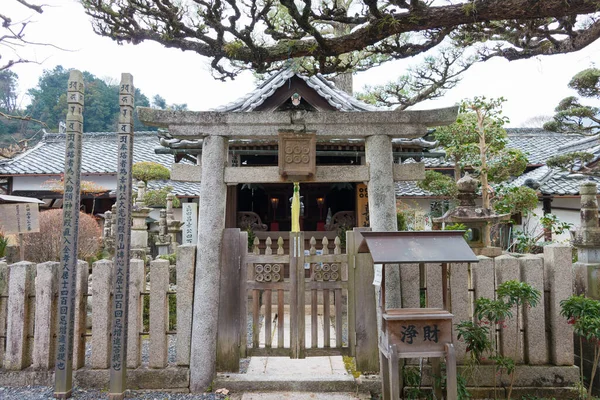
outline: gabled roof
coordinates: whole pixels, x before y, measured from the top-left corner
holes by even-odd
[[[44,135],[41,141],[34,147],[11,160],[0,162],[0,175],[43,174],[60,174],[64,172],[64,162],[65,134],[50,133]],[[99,132],[95,133],[84,133],[82,143],[82,174],[96,174],[101,173],[108,174],[117,172],[117,135],[113,132]],[[170,168],[174,158],[170,155],[155,154],[154,150],[157,144],[157,132],[143,131],[134,133],[134,147],[133,162],[148,161],[153,161]]]
[[[326,79],[323,75],[319,74],[311,76],[306,76],[295,71],[292,66],[269,75],[256,89],[231,103],[216,108],[212,111],[223,112],[249,112],[254,110],[262,104],[280,88],[294,77],[296,77],[302,80],[336,110],[348,112],[357,111],[381,111],[386,109],[373,106],[358,100],[344,91],[336,87],[334,83]]]

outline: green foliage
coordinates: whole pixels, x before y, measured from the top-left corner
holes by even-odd
[[[166,180],[170,179],[170,170],[166,167],[161,164],[155,162],[147,161],[141,161],[133,164],[132,169],[132,175],[134,179],[142,181],[147,184],[150,180]]]
[[[360,371],[357,371],[356,366],[355,358],[350,356],[343,356],[343,362],[346,369],[349,374],[350,374],[356,379],[360,377],[361,373]]]
[[[594,346],[592,366],[593,366],[589,380],[590,383],[585,398],[592,399],[593,384],[598,364],[600,361],[600,301],[594,299],[588,298],[583,295],[578,296],[574,295],[560,302],[562,316],[568,319],[568,323],[573,326],[574,331],[580,338],[580,359],[583,360],[583,349],[581,337],[585,339]],[[584,387],[584,377],[582,372],[580,376],[581,384]],[[583,372],[583,365],[580,366]]]
[[[0,257],[4,257],[5,255],[6,248],[8,244],[8,238],[5,236],[0,232]]]
[[[504,151],[497,153],[494,157],[489,160],[488,167],[488,177],[490,182],[495,183],[506,182],[509,178],[521,175],[526,169],[528,162],[526,155],[521,151],[517,149],[505,148]]]
[[[556,215],[549,213],[541,217],[540,221],[544,229],[551,231],[554,234],[559,235],[567,231],[571,228],[573,224],[560,221]]]
[[[38,81],[38,86],[29,90],[28,93],[31,98],[31,103],[26,110],[27,115],[46,123],[50,130],[57,130],[59,121],[64,120],[67,107],[66,91],[70,70],[57,65],[54,69],[45,71]],[[120,110],[118,101],[119,93],[119,84],[107,82],[84,70],[83,75],[85,87],[85,105],[83,113],[84,121],[84,132],[115,131]],[[150,106],[148,98],[137,88],[135,94],[135,106]],[[137,113],[134,113],[134,127],[150,130],[157,128],[147,128],[143,126],[137,117]]]
[[[252,228],[247,226],[246,231],[248,235],[248,251],[250,251],[250,253],[253,249],[254,243],[256,236]]]
[[[562,170],[573,172],[575,166],[579,164],[584,164],[592,160],[595,156],[591,153],[582,151],[580,152],[574,152],[563,154],[556,155],[547,159],[546,164],[550,167],[556,167]]]
[[[478,321],[476,325],[469,321],[464,321],[457,325],[458,336],[459,340],[464,340],[467,346],[467,351],[471,351],[471,364],[475,365],[482,359],[484,354],[489,354],[489,359],[493,361],[497,372],[509,374],[511,379],[507,398],[511,398],[514,381],[516,366],[515,360],[519,352],[519,340],[515,344],[514,357],[510,357],[505,354],[501,356],[497,351],[496,334],[497,325],[506,329],[505,321],[513,316],[511,309],[516,306],[515,322],[517,336],[520,331],[520,323],[519,310],[520,306],[534,307],[539,303],[541,292],[527,283],[511,280],[499,285],[496,292],[498,299],[494,300],[486,298],[476,298],[474,313]],[[496,390],[496,381],[494,377],[494,393]]]
[[[600,108],[583,104],[580,99],[574,96],[570,96],[561,100],[555,109],[556,114],[553,116],[553,120],[544,125],[544,129],[557,132],[570,133],[595,134],[600,131],[600,120],[598,117],[600,113]],[[568,86],[572,89],[576,90],[579,95],[585,98],[600,98],[600,69],[594,68],[588,68],[577,73],[571,80]]]
[[[454,230],[461,231],[466,231],[463,235],[466,241],[467,240],[468,241],[470,233],[470,229],[465,225],[461,223],[453,223],[455,224],[451,224],[445,225],[444,230],[449,230],[456,231]]]
[[[449,176],[433,170],[426,170],[425,175],[425,179],[417,182],[417,186],[422,189],[431,192],[433,195],[453,198],[457,196],[458,192],[457,186],[455,180]]]
[[[0,111],[8,113],[14,113],[17,109],[17,87],[18,75],[12,71],[8,70],[2,70],[0,73]]]
[[[503,299],[509,307],[515,306],[525,305],[530,307],[534,307],[538,305],[542,293],[537,289],[526,283],[515,280],[508,280],[497,287],[497,296],[502,297]]]
[[[482,358],[485,353],[491,350],[491,344],[488,338],[489,334],[489,327],[485,325],[480,325],[470,321],[463,321],[455,325],[458,333],[457,337],[459,341],[462,340],[467,344],[466,351],[470,354],[470,358],[478,360]]]
[[[538,196],[536,191],[526,186],[512,187],[501,185],[496,188],[496,196],[494,199],[493,206],[495,211],[501,214],[508,213],[512,214],[521,213],[525,214],[535,209],[538,203]]]
[[[144,200],[146,206],[151,207],[158,207],[165,208],[167,203],[167,195],[172,192],[173,188],[167,185],[159,189],[152,190],[148,190],[145,195]],[[180,202],[178,198],[174,196],[173,201],[173,208],[180,208]]]
[[[476,299],[474,313],[477,317],[478,320],[486,320],[490,323],[497,324],[507,319],[512,317],[511,306],[500,299],[493,300],[484,297]]]
[[[580,96],[585,97],[600,97],[600,87],[599,83],[600,79],[600,69],[596,68],[588,68],[577,73],[571,80],[568,85],[570,88],[576,90]]]
[[[526,232],[521,231],[517,231],[514,235],[514,242],[513,249],[516,253],[527,254],[536,254],[540,252],[538,243],[537,238],[531,235]]]
[[[176,298],[176,294],[167,294],[168,302],[168,307],[169,311],[168,320],[168,330],[177,330],[177,315]],[[143,308],[142,315],[143,331],[147,333],[149,332],[150,308],[150,295],[143,295]]]
[[[176,253],[170,253],[172,254],[159,255],[158,258],[160,259],[168,260],[170,265],[175,265],[176,263]]]
[[[398,231],[404,231],[407,229],[407,225],[406,216],[405,214],[401,212],[397,212],[397,221]]]

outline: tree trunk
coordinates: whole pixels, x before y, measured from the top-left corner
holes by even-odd
[[[455,181],[458,181],[461,177],[461,168],[459,164],[459,160],[456,156],[454,159],[454,175]]]
[[[479,110],[477,110],[477,126],[479,138],[480,159],[481,159],[480,177],[482,196],[482,205],[484,209],[490,209],[490,205],[489,190],[486,151],[486,146],[484,126],[484,114]],[[484,226],[483,235],[483,243],[485,247],[491,246],[491,227],[489,223]]]

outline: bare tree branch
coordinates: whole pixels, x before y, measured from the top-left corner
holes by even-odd
[[[349,63],[339,59],[354,52],[361,52],[369,57],[376,54],[388,59],[400,59],[423,53],[439,45],[448,35],[459,45],[465,47],[480,43],[479,55],[482,60],[497,56],[513,60],[535,56],[572,52],[581,49],[600,37],[599,6],[595,0],[447,0],[356,0],[352,1],[328,0],[317,2],[310,0],[187,0],[176,2],[169,0],[80,0],[93,20],[95,32],[119,42],[137,43],[148,40],[157,42],[165,46],[198,53],[211,58],[214,71],[222,77],[233,77],[240,69],[250,68],[262,73],[290,59],[307,57],[313,60],[314,69],[322,73],[342,72],[356,68],[358,55]],[[325,27],[337,24],[350,28],[340,35],[325,34]]]

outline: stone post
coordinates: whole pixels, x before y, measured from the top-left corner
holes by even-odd
[[[190,392],[202,392],[210,386],[215,373],[216,361],[217,325],[218,320],[220,269],[222,248],[222,239],[225,226],[226,188],[223,177],[227,159],[228,143],[226,137],[214,136],[204,137],[202,156],[202,189],[200,194],[197,257],[193,309],[192,350],[190,360]]]
[[[80,196],[81,157],[83,122],[84,88],[83,74],[79,71],[72,70],[69,77],[67,97],[68,109],[66,120],[65,165],[63,203],[63,215],[61,252],[60,256],[61,268],[59,287],[59,309],[56,360],[54,397],[59,398],[70,398],[72,391],[73,341],[74,335],[76,276],[78,245],[77,237],[79,222]]]
[[[131,239],[132,183],[133,129],[134,86],[132,74],[123,73],[121,78],[119,98],[120,111],[118,125],[117,196],[116,209],[116,228],[113,285],[111,357],[109,395],[109,399],[123,399],[125,395],[126,385],[127,353],[127,335],[129,288]]]
[[[145,206],[144,198],[146,190],[146,186],[144,182],[140,181],[137,185],[137,197],[134,208],[132,211],[132,217],[133,221],[131,231],[131,246],[132,252],[135,252],[137,257],[143,260],[148,252],[148,233],[146,219],[150,213],[151,209]]]
[[[108,260],[99,260],[93,264],[92,283],[92,324],[93,328],[92,341],[91,367],[94,369],[105,369],[109,367],[110,328],[111,326],[110,301],[111,295],[113,262]]]
[[[560,302],[573,295],[572,281],[573,283],[571,246],[559,244],[552,244],[544,247],[544,262],[545,288],[550,294],[548,299],[549,303],[548,307],[549,311],[550,331],[550,350],[551,348],[550,361],[555,365],[573,365],[574,361],[574,354],[573,331],[572,327],[568,324],[567,319],[560,315]]]
[[[6,327],[7,313],[8,279],[8,265],[4,262],[0,262],[0,360],[4,360],[4,351],[6,344]],[[0,361],[0,367],[3,365]]]
[[[33,368],[43,370],[51,369],[54,365],[55,359],[55,342],[54,338],[57,306],[57,302],[54,301],[55,294],[58,294],[58,282],[59,262],[46,262],[37,265],[37,274],[35,282],[35,296],[36,303],[35,324],[33,354]]]
[[[166,260],[159,259],[150,262],[150,303],[149,308],[150,312],[149,321],[149,325],[150,347],[152,350],[149,357],[149,368],[164,368],[167,364],[167,358],[168,342],[166,332],[168,328],[169,313],[167,292],[169,288],[169,262]]]
[[[370,228],[374,231],[397,231],[396,202],[395,187],[393,177],[393,166],[392,143],[391,138],[385,135],[374,135],[366,138],[365,149],[366,161],[369,166],[370,179],[368,183]],[[385,270],[387,308],[401,308],[400,274],[400,269],[391,267]]]
[[[87,315],[88,287],[89,269],[89,265],[86,261],[78,260],[77,266],[76,289],[75,309],[74,332],[73,359],[73,369],[76,370],[85,366],[85,336],[87,324],[86,325]]]
[[[104,235],[103,240],[103,247],[105,251],[109,254],[114,255],[114,238],[112,230],[112,211],[106,211],[104,215],[105,215],[103,234]]]
[[[583,294],[596,299],[600,299],[600,229],[598,225],[598,217],[597,186],[595,182],[587,181],[580,186],[581,203],[580,220],[580,226],[576,229],[573,241],[573,245],[577,248],[578,260],[574,265],[574,290],[576,294]]]
[[[194,270],[196,247],[195,245],[182,245],[177,248],[176,270],[177,286],[177,295],[176,299],[177,305],[177,338],[176,346],[177,365],[189,366],[190,362],[190,352],[192,328],[192,310],[194,287]]]
[[[144,289],[145,277],[145,264],[143,260],[136,259],[132,259],[130,267],[129,309],[128,332],[127,364],[128,368],[136,368],[140,366],[141,362],[141,338],[139,333],[143,331],[143,305],[141,293]]]
[[[168,233],[167,220],[166,215],[166,210],[162,209],[164,210],[160,210],[159,225],[159,232],[157,236],[156,235],[156,240],[155,244],[158,251],[158,255],[165,255],[169,254],[171,242],[171,237]]]
[[[30,362],[29,354],[30,354],[28,334],[34,321],[29,319],[32,303],[28,297],[34,294],[35,264],[25,261],[9,265],[10,277],[8,291],[7,328],[6,335],[7,344],[4,360],[4,368],[8,370],[21,370],[29,366]]]

